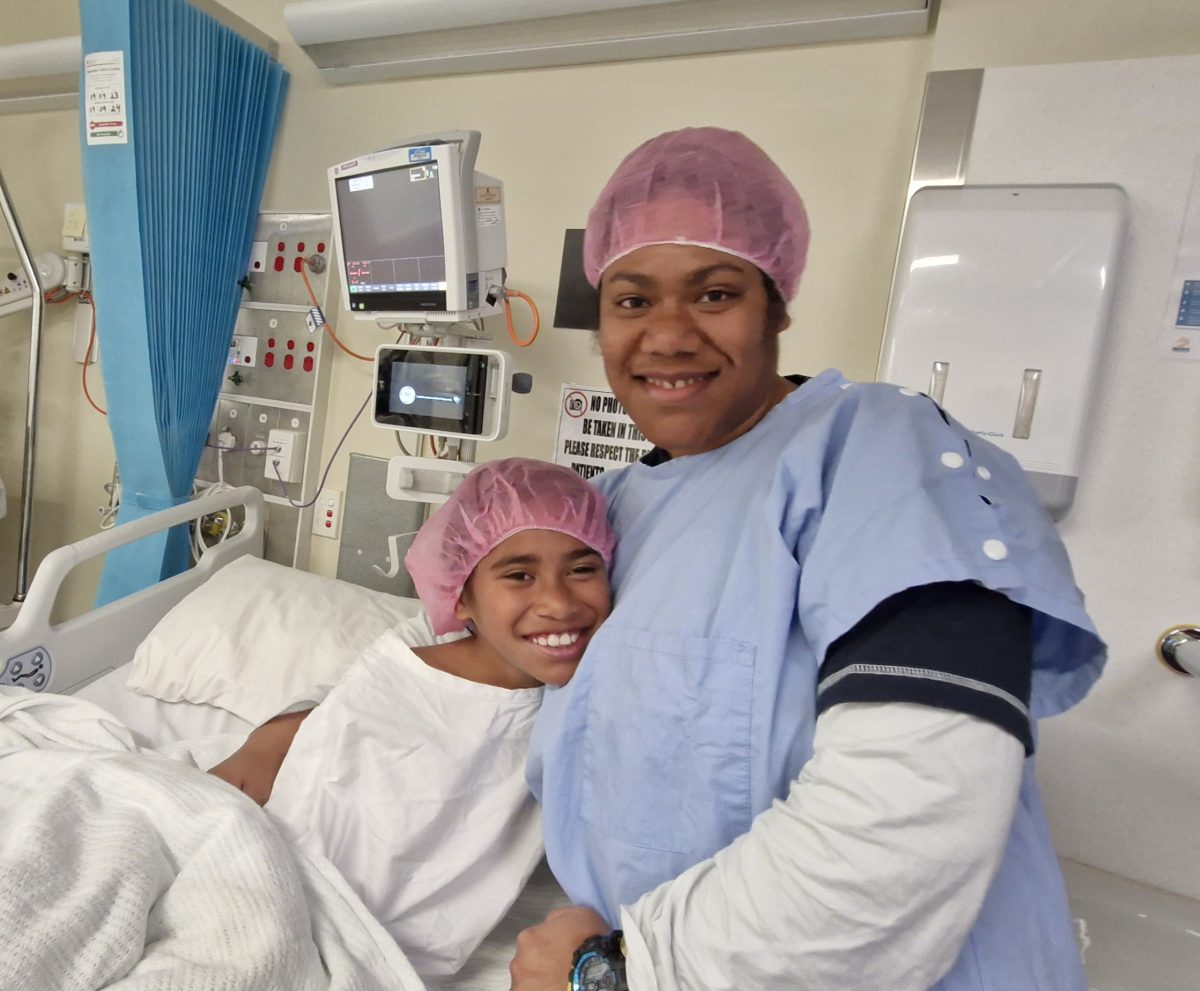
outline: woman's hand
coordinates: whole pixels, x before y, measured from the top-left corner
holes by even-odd
[[[570,907],[553,910],[543,923],[525,930],[517,937],[516,954],[510,965],[511,985],[512,991],[561,991],[569,977],[575,950],[590,936],[608,933],[611,928],[599,915],[590,909],[581,907]]]
[[[243,745],[228,758],[210,769],[209,772],[239,789],[261,806],[266,804],[270,797],[276,777],[302,721],[312,710],[277,716],[252,731]]]

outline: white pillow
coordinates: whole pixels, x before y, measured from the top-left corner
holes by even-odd
[[[219,706],[256,725],[303,701],[320,702],[361,650],[388,629],[401,628],[404,639],[416,645],[434,642],[420,602],[245,556],[224,567],[170,610],[137,648],[127,686],[133,690],[167,702],[184,701]]]

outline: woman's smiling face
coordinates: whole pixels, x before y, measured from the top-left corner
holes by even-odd
[[[761,271],[750,262],[718,250],[686,244],[658,244],[642,247],[613,262],[603,274],[600,289],[600,346],[610,387],[645,435],[673,456],[702,453],[723,446],[753,427],[791,388],[777,373],[778,334],[790,324],[786,315],[774,315]]]

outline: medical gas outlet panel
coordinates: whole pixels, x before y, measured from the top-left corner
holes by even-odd
[[[268,507],[266,558],[300,568],[307,564],[314,508],[301,506],[313,499],[318,482],[329,381],[328,337],[314,311],[314,298],[323,311],[326,302],[332,249],[331,215],[327,213],[260,213],[243,283],[243,300],[229,348],[224,380],[198,472],[200,484],[252,485],[263,491]]]

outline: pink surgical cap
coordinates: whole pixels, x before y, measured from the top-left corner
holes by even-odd
[[[713,248],[750,261],[771,278],[788,301],[794,296],[804,267],[810,234],[806,211],[797,190],[766,153],[741,133],[710,127],[671,131],[645,142],[627,156],[609,180],[589,214],[584,243],[584,269],[589,282],[597,288],[602,274],[613,262],[639,248],[652,244],[679,243]]]
[[[445,503],[422,525],[405,557],[405,564],[428,615],[435,635],[464,630],[454,611],[470,575],[481,560],[509,536],[529,528],[550,530],[570,535],[600,553],[607,567],[611,560],[615,538],[607,520],[606,503],[600,492],[569,468],[533,459],[511,458],[482,464],[467,475]]]

